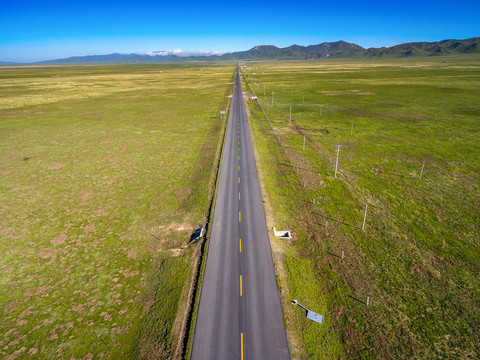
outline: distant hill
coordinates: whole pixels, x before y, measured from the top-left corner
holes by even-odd
[[[123,63],[127,64],[140,63],[155,63],[175,60],[178,57],[174,55],[169,55],[165,56],[159,55],[154,56],[138,54],[128,54],[112,53],[114,54],[102,55],[76,56],[63,59],[50,60],[38,62],[35,64],[86,64],[109,63],[113,64],[117,63],[119,64]]]
[[[480,37],[461,40],[452,39],[434,42],[414,42],[401,44],[389,47],[371,48],[366,49],[358,45],[344,41],[330,42],[307,46],[293,45],[283,48],[279,48],[273,45],[259,45],[248,50],[220,55],[196,54],[160,51],[147,54],[122,54],[118,53],[103,55],[80,56],[39,62],[34,64],[89,64],[106,63],[119,64],[177,62],[193,61],[204,62],[208,61],[265,60],[301,60],[331,58],[394,58],[424,56],[439,56],[469,54],[480,54]],[[0,63],[0,65],[10,65],[14,63]]]
[[[434,42],[416,42],[406,43],[390,47],[372,48],[365,50],[362,54],[363,56],[372,57],[399,57],[422,56],[433,56],[452,55],[480,53],[480,46],[479,48],[480,37],[476,37],[471,39],[461,40],[454,40],[452,39]]]
[[[129,54],[114,53],[106,55],[100,55],[78,56],[62,59],[50,60],[38,62],[35,64],[86,64],[105,63],[118,64],[149,63],[172,62],[193,61],[204,61],[207,59],[215,58],[219,55],[212,55],[208,52],[191,53],[182,51],[178,49],[173,51],[157,51],[145,54],[139,54],[135,53]]]
[[[446,40],[435,42],[418,42],[406,43],[390,47],[372,48],[366,49],[358,45],[343,41],[324,43],[317,45],[305,46],[294,45],[284,48],[280,48],[270,45],[257,46],[249,50],[222,55],[218,59],[245,60],[250,59],[254,60],[269,59],[289,59],[293,60],[308,59],[357,57],[361,58],[390,57],[431,56],[454,55],[480,53],[480,37],[463,40]]]
[[[256,46],[250,50],[226,54],[219,57],[219,59],[244,60],[251,59],[315,59],[329,57],[349,57],[360,51],[366,50],[362,47],[355,44],[342,41],[326,43],[307,46],[293,45],[285,48],[281,48],[271,45]]]

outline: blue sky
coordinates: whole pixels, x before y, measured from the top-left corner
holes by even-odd
[[[433,41],[451,38],[462,39],[480,36],[480,1],[411,1],[391,0],[377,1],[245,1],[241,2],[217,1],[113,1],[107,0],[85,1],[0,0],[0,61],[26,62],[91,54],[126,53],[178,49],[189,51],[215,51],[228,52],[248,49],[256,45],[271,44],[281,47],[293,44],[308,45],[331,41],[343,40],[367,47],[389,46],[409,41]]]

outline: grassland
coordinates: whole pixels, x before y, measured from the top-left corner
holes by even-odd
[[[204,219],[208,210],[213,176],[225,119],[219,117],[219,109],[226,109],[234,66],[189,65],[127,66],[8,67],[0,68],[0,292],[0,357],[7,359],[38,357],[43,359],[152,358],[171,358],[175,356],[184,317],[178,309],[186,300],[198,246],[186,244],[190,234]]]
[[[480,102],[480,60],[479,56],[373,61],[271,62],[246,63],[244,88],[256,92],[262,107],[251,101],[248,106],[258,152],[270,225],[293,230],[294,236],[291,242],[272,240],[282,294],[288,334],[294,358],[474,359],[480,357]],[[326,315],[323,326],[307,320],[299,309],[288,304],[294,298],[311,309]],[[336,143],[341,145],[338,175],[334,177]],[[366,204],[368,208],[365,230],[361,229]],[[289,106],[292,105],[292,119],[289,125]],[[424,160],[425,164],[421,181],[420,174]]]

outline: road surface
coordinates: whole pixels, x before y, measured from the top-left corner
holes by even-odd
[[[262,200],[239,73],[237,68],[234,90],[221,164],[207,257],[199,303],[191,355],[191,359],[197,360],[212,359],[273,359],[277,360],[290,359],[289,350],[266,224]]]

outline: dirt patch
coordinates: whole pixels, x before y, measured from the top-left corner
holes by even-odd
[[[38,353],[38,349],[37,347],[33,347],[35,348],[31,348],[28,352],[28,355],[31,356],[36,355]]]
[[[136,271],[132,271],[128,269],[120,271],[119,271],[121,274],[127,278],[132,277],[138,275],[139,275],[139,271],[137,269]],[[118,295],[120,295],[119,293]]]
[[[298,128],[303,131],[316,133],[317,132],[325,134],[329,134],[329,130],[325,129],[320,129],[312,128],[312,129],[300,127]]]
[[[109,212],[107,210],[99,208],[95,213],[95,215],[101,217],[101,216],[105,216],[109,215]]]
[[[79,204],[79,206],[82,206],[87,205],[87,201],[92,197],[93,193],[92,191],[82,191],[81,194],[81,200]]]
[[[171,239],[169,239],[170,235],[187,231],[191,231],[195,228],[193,224],[185,221],[181,223],[173,222],[167,225],[163,225],[152,228],[151,233],[152,237],[161,242],[161,247],[165,249],[170,246],[175,245],[171,243]],[[178,246],[178,241],[176,241],[176,246]],[[156,245],[152,245],[152,247],[156,248]]]
[[[83,227],[83,229],[84,233],[87,234],[91,233],[96,232],[96,229],[94,224],[89,224]]]
[[[361,90],[353,89],[352,90],[348,90],[330,91],[318,91],[318,92],[328,96],[332,96],[351,95],[351,94],[358,95],[376,95],[376,93],[370,92],[366,92]]]
[[[115,181],[115,179],[108,179],[110,180],[106,180],[100,181],[100,183],[111,186]]]
[[[11,310],[15,308],[17,304],[15,301],[11,301],[7,303],[4,307],[4,314],[6,314]]]
[[[127,256],[129,259],[133,259],[136,260],[138,256],[136,249],[130,249],[127,254]]]
[[[106,312],[103,312],[99,315],[104,318],[105,321],[111,322],[112,320],[112,316],[110,315]]]
[[[13,360],[20,356],[20,355],[26,351],[26,347],[23,347],[17,350],[13,353],[5,358],[5,360]]]
[[[9,274],[13,272],[14,268],[11,266],[9,266],[5,268],[0,271],[0,274]]]
[[[38,253],[38,256],[43,259],[51,258],[56,256],[56,251],[50,248],[41,248]]]
[[[277,130],[280,135],[289,134],[295,134],[296,132],[295,130],[289,127],[280,127],[282,128],[278,128]],[[291,122],[294,123],[294,119],[292,116]],[[288,116],[286,119],[287,123],[289,120]]]
[[[183,231],[190,230],[194,227],[191,223],[187,223],[186,222],[182,223],[172,223],[167,226],[163,228],[163,230],[166,234],[170,234],[172,232],[179,232]]]
[[[188,247],[188,244],[185,244],[181,246],[182,247],[172,249],[170,250],[172,258],[173,257],[177,257],[182,255]]]
[[[62,163],[55,163],[53,164],[49,167],[47,168],[50,170],[57,170],[62,168],[66,166],[66,164]]]
[[[60,245],[64,244],[66,239],[67,239],[67,235],[64,233],[63,233],[50,240],[50,244],[55,245]]]
[[[9,228],[5,228],[1,230],[0,231],[0,236],[9,237],[14,233],[15,233],[15,228],[13,227],[7,227]]]

